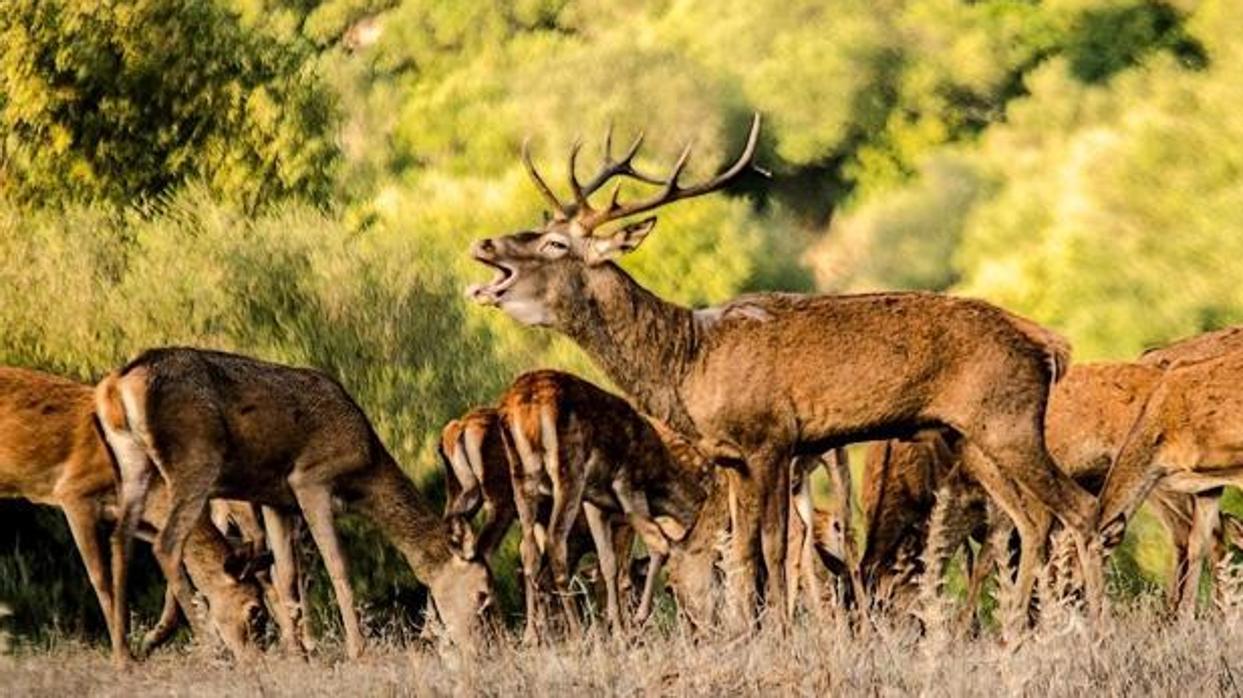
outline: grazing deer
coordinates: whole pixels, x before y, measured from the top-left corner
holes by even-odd
[[[443,429],[440,450],[447,496],[445,515],[451,526],[454,544],[467,555],[489,560],[517,517],[512,485],[510,454],[506,448],[500,416],[496,408],[480,407],[471,410],[458,419],[451,420]],[[577,569],[580,558],[595,547],[586,518],[580,516],[573,523],[568,542],[568,568]],[[611,520],[614,558],[619,570],[628,570],[633,546],[634,532],[624,521]],[[540,501],[537,520],[542,522],[548,519],[550,501],[545,497]],[[482,510],[483,520],[477,533],[473,531],[470,520]],[[622,574],[622,591],[632,586],[632,575]],[[537,539],[544,541],[546,534],[541,523],[537,528]],[[651,605],[648,599],[640,602],[643,609]]]
[[[179,573],[187,535],[206,510],[209,498],[241,499],[282,511],[300,510],[323,557],[344,619],[347,654],[353,659],[362,653],[363,643],[345,559],[333,522],[334,495],[375,521],[406,558],[417,578],[429,587],[433,603],[452,639],[473,646],[484,610],[491,604],[490,575],[485,564],[456,556],[449,543],[449,531],[383,446],[366,416],[339,383],[319,371],[283,366],[232,354],[186,348],[151,349],[104,379],[96,389],[97,413],[120,470],[120,513],[113,541],[114,627],[124,632],[126,611],[126,566],[134,525],[156,469],[169,487],[170,515],[153,548],[179,599],[186,587]],[[114,636],[114,660],[124,662],[124,657],[118,636]]]
[[[227,534],[232,526],[236,528],[252,559],[268,555],[272,558],[269,572],[256,575],[271,614],[276,619],[283,647],[287,653],[304,657],[314,644],[303,601],[304,581],[297,546],[302,521],[297,517],[269,507],[260,507],[249,502],[230,500],[212,500],[209,505],[211,519],[218,530]]]
[[[1101,529],[1107,551],[1119,544],[1127,522],[1151,489],[1158,486],[1195,496],[1190,549],[1182,598],[1184,606],[1193,610],[1201,557],[1209,550],[1210,538],[1217,525],[1220,493],[1225,485],[1243,485],[1243,432],[1240,428],[1243,404],[1237,388],[1243,376],[1243,353],[1238,351],[1190,363],[1174,361],[1153,389],[1110,470],[1101,495]]]
[[[44,373],[25,369],[0,367],[0,496],[21,497],[36,503],[56,506],[62,509],[111,633],[113,629],[113,593],[99,539],[99,526],[114,516],[116,491],[111,457],[95,419],[93,387]],[[243,566],[223,538],[208,525],[197,525],[191,530],[186,549],[186,566],[197,588],[207,597],[211,622],[230,650],[237,654],[248,652],[262,619],[258,590],[238,570]],[[144,655],[166,638],[176,624],[176,604],[166,607],[159,623],[142,641]],[[157,489],[143,515],[143,521],[159,529],[166,519],[167,497],[162,487]],[[191,606],[182,607],[189,619],[198,626]]]
[[[614,629],[623,627],[617,588],[619,571],[607,516],[620,513],[646,544],[651,560],[644,597],[635,620],[641,624],[650,610],[651,588],[671,545],[683,540],[694,526],[705,493],[701,481],[708,473],[707,463],[690,444],[669,429],[638,414],[626,401],[588,382],[565,373],[544,370],[521,375],[502,397],[499,408],[507,446],[513,450],[510,460],[514,498],[522,528],[521,555],[527,595],[527,623],[524,641],[536,641],[543,622],[543,611],[536,584],[544,555],[551,569],[555,591],[559,595],[572,631],[576,631],[576,615],[568,596],[569,575],[567,545],[571,525],[582,509],[594,540],[607,592],[607,616]],[[543,555],[536,537],[537,507],[544,489],[552,490]]]
[[[469,554],[477,553],[482,559],[490,559],[517,515],[515,507],[507,454],[504,446],[499,414],[494,408],[477,408],[450,422],[443,428],[440,451],[445,473],[446,499],[445,517],[451,522],[455,542]],[[477,534],[472,533],[469,522],[481,508],[483,513],[483,521]]]
[[[1046,417],[1046,442],[1051,455],[1063,471],[1091,492],[1099,492],[1113,463],[1163,374],[1154,366],[1125,363],[1096,363],[1074,365],[1052,390]],[[891,442],[874,446],[875,452],[889,454],[885,460],[869,458],[864,480],[864,505],[869,525],[864,578],[883,579],[881,572],[892,563],[890,554],[904,543],[904,536],[918,531],[932,505],[933,493],[950,479],[958,454],[942,440],[915,444]],[[1147,502],[1170,534],[1175,548],[1175,563],[1166,598],[1171,609],[1185,609],[1188,598],[1194,604],[1198,573],[1207,546],[1192,514],[1192,501],[1186,496],[1159,485]],[[961,522],[945,548],[952,552],[972,529],[983,545],[990,539],[979,530],[988,523],[984,510],[956,514],[955,520]],[[970,599],[974,599],[988,565],[973,569]],[[977,486],[967,478],[952,488],[959,493],[968,493]],[[981,549],[981,557],[993,556],[997,551]],[[914,546],[923,549],[922,539]]]
[[[606,138],[604,167],[584,184],[577,177],[578,146],[571,150],[569,168],[573,203],[562,203],[537,172],[524,148],[523,162],[553,212],[539,228],[475,242],[472,257],[495,270],[494,279],[467,291],[476,302],[497,307],[523,324],[551,327],[575,340],[641,410],[695,439],[713,459],[737,464],[728,474],[736,503],[732,544],[735,574],[730,593],[736,613],[751,614],[762,552],[768,605],[786,608],[785,566],[791,459],[857,441],[905,436],[930,427],[954,429],[978,452],[974,474],[1014,519],[1024,520],[1020,489],[1038,498],[1074,531],[1092,583],[1102,585],[1098,556],[1086,550],[1096,546],[1096,500],[1059,472],[1044,448],[1042,426],[1049,387],[1068,362],[1069,346],[1053,333],[985,302],[931,293],[885,293],[858,295],[753,294],[721,307],[695,311],[661,299],[639,285],[614,261],[637,248],[654,228],[654,216],[604,231],[606,225],[726,187],[750,168],[760,134],[757,115],[740,158],[718,176],[691,187],[679,183],[691,150],[684,150],[668,177],[659,179],[642,174],[631,165],[642,138],[614,161]],[[622,203],[616,188],[605,206],[592,205],[588,198],[616,177],[659,185],[652,197]],[[1044,540],[1036,526],[1025,520],[1018,526],[1025,545],[1019,576],[1029,594]]]

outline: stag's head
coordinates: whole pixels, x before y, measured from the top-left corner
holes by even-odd
[[[523,145],[523,161],[529,175],[551,209],[543,224],[537,228],[477,241],[472,248],[473,258],[495,270],[495,277],[487,284],[471,286],[467,294],[478,303],[496,306],[526,325],[556,326],[571,318],[581,317],[591,302],[592,276],[623,255],[639,247],[657,221],[652,215],[635,221],[638,216],[678,200],[702,195],[727,186],[752,167],[760,126],[759,114],[754,117],[742,155],[727,169],[707,182],[685,187],[678,182],[692,150],[688,144],[666,178],[659,178],[640,173],[632,163],[644,139],[641,133],[619,159],[612,157],[611,130],[605,137],[604,161],[599,171],[586,182],[579,182],[576,171],[579,143],[570,150],[568,170],[573,201],[565,204],[556,196],[532,163],[527,145]],[[620,200],[621,180],[630,179],[660,188],[648,198],[624,202]],[[618,181],[605,206],[590,204],[590,197],[614,179]]]

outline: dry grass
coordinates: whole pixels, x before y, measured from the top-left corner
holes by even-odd
[[[308,663],[275,657],[253,666],[236,666],[204,650],[167,650],[126,674],[113,673],[102,649],[63,644],[51,650],[0,659],[0,685],[5,695],[174,695],[197,696],[238,695],[575,695],[590,692],[602,695],[808,694],[855,695],[1085,695],[1239,695],[1243,680],[1243,658],[1237,657],[1243,626],[1214,619],[1171,625],[1140,609],[1116,617],[1109,632],[1095,640],[1073,616],[1060,628],[1045,627],[1011,650],[1001,646],[993,636],[972,640],[951,640],[930,648],[910,630],[875,629],[854,636],[835,626],[810,627],[800,623],[786,637],[771,629],[745,639],[693,641],[680,632],[647,635],[643,642],[628,645],[595,635],[581,644],[526,649],[508,643],[473,661],[431,648],[403,649],[391,644],[375,647],[361,663],[344,662],[332,647]]]

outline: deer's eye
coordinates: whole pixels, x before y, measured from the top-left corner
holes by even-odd
[[[563,254],[569,250],[569,244],[564,240],[557,238],[550,238],[545,240],[542,246],[544,252],[557,255]]]

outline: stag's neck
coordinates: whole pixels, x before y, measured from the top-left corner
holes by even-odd
[[[693,313],[690,309],[665,301],[642,287],[617,266],[609,264],[599,268],[588,279],[586,292],[591,304],[590,311],[572,319],[560,329],[584,349],[620,389],[644,412],[668,423],[684,433],[694,433],[678,392],[681,379],[694,359],[699,341]]]
[[[451,558],[448,527],[387,452],[380,446],[380,453],[372,470],[363,477],[358,486],[361,496],[357,506],[378,526],[393,545],[403,554],[415,575],[424,585],[430,584]]]

